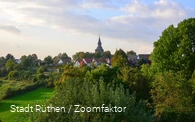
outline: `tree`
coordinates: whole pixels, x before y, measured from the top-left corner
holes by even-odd
[[[127,51],[127,56],[136,56],[137,55],[135,51],[131,50],[132,51]]]
[[[149,100],[150,96],[149,92],[150,90],[150,80],[146,79],[146,77],[144,77],[141,73],[141,72],[138,68],[134,68],[127,66],[124,67],[120,68],[120,69],[117,73],[117,79],[118,79],[125,83],[124,84],[128,86],[128,87],[131,91],[132,93],[135,92],[136,92],[136,96],[137,100],[143,99],[147,100],[145,99]]]
[[[153,72],[162,72],[172,70],[177,72],[178,71],[182,71],[182,72],[185,77],[189,79],[191,76],[195,68],[194,61],[195,63],[195,18],[190,18],[181,22],[175,28],[172,24],[166,29],[163,31],[161,36],[159,40],[155,42],[154,43],[154,49],[150,57],[152,61],[151,70],[153,70]]]
[[[154,43],[154,49],[150,57],[152,62],[151,66],[143,65],[142,69],[143,75],[149,75],[148,78],[153,79],[152,83],[152,88],[151,92],[155,110],[156,116],[160,117],[160,121],[175,121],[173,120],[182,121],[194,121],[194,117],[193,112],[194,112],[193,103],[193,81],[192,84],[189,80],[191,78],[195,68],[194,61],[195,63],[195,18],[191,18],[181,21],[175,28],[172,24],[166,29],[162,33],[159,40]],[[183,118],[188,115],[187,119]]]
[[[118,50],[117,49],[112,59],[112,66],[118,66],[122,67],[128,65],[129,65],[129,61],[128,61],[126,53],[121,49]]]
[[[153,101],[155,105],[155,113],[158,118],[159,116],[160,121],[176,121],[174,120],[181,121],[188,121],[193,122],[194,120],[192,98],[192,87],[190,82],[184,79],[181,73],[176,73],[172,71],[169,72],[161,73],[155,76],[155,82],[152,83],[153,90],[152,88],[151,92]],[[187,118],[183,118],[186,116],[187,116]],[[192,116],[193,114],[193,118]]]
[[[8,61],[10,59],[14,60],[15,59],[13,55],[8,53],[6,56],[6,61]]]
[[[15,65],[16,65],[16,61],[15,63],[12,59],[9,59],[6,63],[6,67],[7,71],[12,71],[13,70]]]
[[[0,68],[3,67],[5,67],[6,61],[7,60],[3,57],[0,57]]]
[[[103,56],[105,58],[111,58],[112,56],[110,51],[108,50],[106,51],[104,51]]]
[[[123,88],[122,84],[114,86],[114,84],[106,84],[103,79],[100,78],[99,82],[93,83],[87,80],[83,81],[80,79],[74,79],[66,80],[58,85],[56,87],[56,91],[53,97],[47,105],[52,104],[52,106],[64,107],[68,106],[72,106],[72,110],[69,110],[70,114],[67,114],[67,111],[58,113],[59,112],[43,112],[41,113],[35,112],[35,114],[31,114],[31,120],[34,121],[44,122],[47,121],[57,121],[59,122],[66,121],[99,122],[109,122],[114,121],[118,122],[122,121],[127,122],[153,122],[154,118],[151,113],[151,112],[146,109],[143,101],[136,102],[134,94],[129,94],[128,90]],[[94,107],[98,108],[102,106],[109,108],[109,112],[104,111],[103,107],[103,112],[98,109],[94,109],[94,112],[92,112]],[[120,112],[116,112],[113,107],[111,112],[109,106],[120,108]],[[84,112],[75,113],[76,106],[74,105],[79,105],[79,108],[76,110],[84,110]],[[122,112],[123,108],[127,109]],[[90,110],[91,112],[86,112]]]
[[[50,55],[46,57],[45,56],[44,61],[46,65],[50,65],[53,64],[53,61],[51,56]]]
[[[33,54],[31,55],[32,59],[32,64],[33,66],[37,66],[38,64],[37,60],[38,62],[38,58],[36,54]]]
[[[28,58],[26,55],[22,55],[24,56],[21,56],[20,61],[21,59],[21,64],[23,68],[27,68],[31,66],[32,64],[32,58],[29,54]]]
[[[86,52],[80,51],[82,52],[75,52],[77,53],[72,56],[73,60],[87,58],[92,58],[96,55],[94,53]]]
[[[144,65],[142,64],[147,64],[147,61],[142,58],[138,61],[139,66]]]
[[[86,77],[92,79],[90,80],[94,80],[98,81],[102,76],[106,82],[111,82],[115,79],[117,71],[118,70],[117,67],[109,68],[111,67],[109,67],[105,64],[101,64],[101,65],[94,69],[93,69],[89,72],[87,72]]]

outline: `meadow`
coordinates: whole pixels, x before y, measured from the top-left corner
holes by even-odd
[[[22,94],[10,98],[2,101],[0,101],[0,119],[2,122],[6,122],[23,121],[29,121],[28,114],[30,113],[26,113],[22,112],[21,113],[17,112],[10,112],[11,108],[10,107],[11,105],[15,105],[20,107],[24,107],[28,105],[43,104],[50,98],[52,97],[54,93],[54,89],[41,87],[35,90]]]

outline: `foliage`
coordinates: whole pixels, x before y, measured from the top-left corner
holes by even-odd
[[[42,80],[45,79],[46,76],[42,73],[38,74],[37,73],[37,78],[38,80]]]
[[[105,81],[110,82],[116,78],[116,76],[118,68],[116,67],[111,68],[105,64],[102,64],[96,68],[91,70],[92,71],[88,71],[85,77],[87,78],[91,78],[89,79],[97,81],[101,78],[99,77],[103,77]]]
[[[108,50],[103,52],[103,57],[106,58],[111,58],[112,56],[111,52]]]
[[[6,63],[6,67],[7,71],[12,71],[13,70],[15,65],[16,65],[16,61],[15,63],[12,59],[9,59]]]
[[[1,68],[3,69],[0,69],[0,77],[2,77],[7,76],[7,72],[8,73],[6,69],[5,68]]]
[[[0,68],[5,67],[6,61],[7,60],[3,57],[0,57]]]
[[[147,61],[142,58],[138,61],[138,65],[140,66],[144,64],[147,64]]]
[[[90,68],[86,66],[79,67],[75,67],[71,65],[67,65],[63,67],[63,70],[62,77],[61,77],[63,81],[66,79],[77,78],[84,79],[84,77],[86,73],[86,72],[90,70]]]
[[[75,52],[77,53],[72,56],[73,60],[81,59],[86,58],[93,58],[94,57],[94,53],[86,52]]]
[[[171,70],[176,71],[182,71],[182,73],[185,77],[189,79],[191,76],[195,68],[194,61],[195,63],[195,36],[194,38],[195,32],[195,18],[190,18],[180,22],[175,28],[172,24],[166,29],[162,32],[162,35],[158,41],[154,42],[154,49],[150,57],[152,61],[151,69],[155,72],[162,72]]]
[[[151,91],[153,100],[155,105],[156,116],[157,116],[161,119],[166,119],[164,118],[162,117],[165,115],[167,116],[165,117],[170,116],[171,118],[171,114],[166,115],[167,113],[172,113],[176,114],[176,118],[172,117],[172,119],[176,120],[179,118],[177,118],[179,114],[189,112],[191,113],[193,111],[192,102],[192,88],[191,83],[182,77],[181,73],[175,73],[172,71],[169,72],[161,73],[155,76],[155,80],[152,84],[152,88],[153,88]]]
[[[136,56],[137,55],[135,51],[131,50],[132,51],[127,51],[126,55],[127,53],[127,56]]]
[[[45,69],[46,70],[44,66],[40,66],[37,70],[37,73],[44,73]]]
[[[58,55],[53,58],[54,65],[55,63],[56,65],[61,58],[61,60],[68,59],[72,59],[65,53],[59,53]]]
[[[7,61],[11,59],[12,60],[16,59],[15,58],[13,55],[8,53],[5,58],[6,60]]]
[[[37,59],[38,61],[37,56],[36,54],[31,54],[33,55],[29,55],[27,56],[25,55],[21,56],[20,61],[21,59],[21,64],[23,68],[27,68],[33,66],[37,66]]]
[[[137,103],[134,95],[130,95],[128,91],[124,89],[122,85],[117,85],[114,89],[113,85],[115,85],[110,83],[107,86],[101,78],[98,83],[97,81],[94,85],[92,82],[88,81],[84,81],[84,82],[78,79],[73,79],[75,80],[67,80],[65,81],[57,87],[55,95],[52,99],[48,104],[52,104],[52,106],[58,106],[67,107],[66,112],[61,112],[59,113],[53,112],[41,113],[37,113],[34,118],[35,120],[40,122],[51,121],[55,122],[64,121],[90,121],[94,122],[101,121],[119,121],[146,122],[150,122],[154,121],[154,119],[151,113],[144,108],[145,104],[141,101]],[[102,106],[102,104],[105,104],[105,106],[109,106],[126,107],[126,108],[125,112],[88,112],[83,112],[75,113],[73,109],[75,109],[75,105],[79,105],[85,107],[95,107]],[[72,106],[72,110],[71,108],[69,115],[67,112],[68,112],[68,108],[71,104]]]
[[[129,65],[129,63],[126,53],[121,49],[117,50],[116,51],[113,57],[112,56],[112,60],[111,63],[112,61],[112,66],[117,66],[122,67],[128,65]]]
[[[119,72],[117,74],[117,79],[121,80],[124,84],[128,86],[128,87],[131,91],[132,92],[136,92],[136,96],[137,100],[143,99],[148,100],[150,99],[150,93],[149,95],[150,87],[150,80],[143,76],[141,72],[138,68],[134,68],[127,66],[120,68]]]
[[[104,51],[102,55],[100,52],[94,53],[86,52],[80,51],[82,52],[75,52],[77,53],[72,56],[73,60],[81,59],[86,58],[102,58],[100,57],[107,58],[111,58],[112,56],[110,51]]]
[[[11,71],[10,73],[9,71],[8,78],[11,79],[17,79],[19,76],[19,72],[17,71]]]
[[[54,82],[52,78],[47,78],[49,79],[45,79],[45,83],[47,84],[45,84],[47,88],[53,88],[54,86]]]
[[[47,65],[49,65],[53,64],[53,61],[51,56],[48,56],[44,58],[44,63]]]

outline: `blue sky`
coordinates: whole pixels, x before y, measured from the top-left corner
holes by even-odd
[[[102,45],[105,50],[109,50],[113,53],[120,48],[126,51],[133,50],[137,52],[137,54],[144,53],[151,53],[153,49],[153,42],[158,40],[161,33],[165,28],[172,24],[176,25],[183,20],[195,16],[195,4],[194,0],[0,0],[0,56],[4,56],[8,53],[13,54],[16,58],[20,58],[23,55],[27,55],[35,53],[42,59],[48,55],[55,56],[59,53],[66,52],[70,57],[77,52],[82,51],[94,52],[97,45],[99,33],[101,35]]]

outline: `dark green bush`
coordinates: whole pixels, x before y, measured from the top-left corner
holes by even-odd
[[[65,113],[63,112],[55,113],[57,112],[36,113],[30,117],[32,118],[30,119],[37,119],[34,121],[44,122],[49,121],[56,122],[71,121],[71,122],[75,121],[79,121],[84,122],[84,121],[97,122],[109,122],[113,121],[122,122],[120,121],[129,122],[153,122],[154,120],[153,116],[150,111],[146,110],[145,103],[141,101],[136,103],[136,99],[134,94],[129,94],[128,90],[125,90],[122,85],[117,85],[114,89],[113,85],[115,85],[114,83],[110,83],[106,85],[103,80],[101,80],[95,84],[89,81],[84,81],[84,82],[79,79],[74,79],[76,80],[69,79],[57,86],[56,93],[48,105],[52,104],[52,106],[65,107],[67,108]],[[102,104],[105,104],[105,106],[109,106],[109,105],[121,107],[126,107],[126,108],[125,112],[94,112],[96,113],[92,112],[89,113],[85,112],[75,113],[74,110],[74,105],[78,105],[88,107],[95,107],[102,106]],[[73,107],[68,115],[68,108],[72,105],[73,105]]]
[[[40,80],[46,79],[45,78],[46,76],[42,73],[41,73],[37,75],[37,79]]]
[[[44,66],[40,66],[37,70],[37,73],[43,73],[45,71],[45,67]]]
[[[51,78],[47,79],[45,79],[45,83],[47,84],[45,84],[47,88],[53,88],[54,86],[53,79]]]
[[[11,79],[17,79],[19,76],[19,72],[17,71],[11,71],[10,73],[9,71],[8,78]]]

